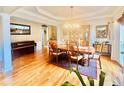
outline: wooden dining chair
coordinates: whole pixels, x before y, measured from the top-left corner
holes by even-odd
[[[50,60],[52,56],[52,60],[55,56],[56,58],[56,62],[58,62],[58,57],[64,53],[66,53],[57,48],[57,44],[54,40],[54,42],[49,42],[48,44],[49,50],[49,54]]]
[[[100,46],[100,51],[95,53],[94,53],[92,58],[98,60],[99,62],[100,69],[102,69],[101,62],[101,57],[104,44],[104,41]]]
[[[72,62],[76,62],[77,66],[77,70],[78,68],[78,62],[82,60],[83,56],[79,54],[78,44],[77,46],[76,42],[71,42],[70,44],[69,42],[68,49],[68,54],[69,62],[72,63]]]
[[[88,65],[89,67],[89,63],[90,59],[93,59],[98,61],[99,63],[100,69],[102,69],[101,62],[101,58],[103,47],[104,43],[103,42],[100,46],[100,51],[98,52],[96,52],[92,54],[85,54],[84,58],[85,56],[85,59],[89,60],[88,61]]]

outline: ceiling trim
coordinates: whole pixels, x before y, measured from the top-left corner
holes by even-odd
[[[118,13],[120,11],[124,9],[124,7],[121,6],[117,8],[114,12],[114,14],[113,12],[111,16],[116,16]],[[123,12],[124,11],[122,11],[122,12]]]
[[[59,24],[59,22],[51,19],[49,18],[47,18],[41,15],[39,15],[35,13],[30,12],[23,9],[21,9],[17,11],[10,16],[14,17],[18,17],[24,19],[29,20],[40,23],[44,23],[50,25],[55,25]]]
[[[92,13],[85,15],[81,15],[73,17],[73,19],[79,18],[83,18],[94,17],[94,14],[96,17],[96,14],[100,14],[100,13],[104,12],[109,9],[109,7],[105,7],[102,11],[95,11]]]
[[[33,7],[36,8],[38,13],[34,13],[26,10],[24,8],[20,7],[16,9],[15,8],[15,12],[14,10],[11,15],[16,17],[17,16],[21,17],[21,15],[23,19],[25,16],[28,20],[28,17],[33,17],[31,18],[33,19],[30,18],[30,20],[34,20],[35,22],[37,18],[37,22],[41,22],[40,23],[44,22],[50,24],[58,24],[62,22],[62,21],[66,21],[70,19],[58,17],[53,15],[54,14],[49,13],[42,9],[38,9],[40,8],[36,6]],[[103,11],[97,11],[84,16],[82,15],[76,16],[78,17],[74,17],[71,19],[76,20],[87,20],[85,21],[89,20],[87,21],[92,20],[102,19],[105,18],[103,19],[107,18],[111,17],[111,18],[115,16],[113,15],[115,15],[124,7],[121,6],[117,8],[116,7],[115,12],[111,13],[111,15],[106,15],[96,16],[97,12],[99,14],[106,11],[106,10],[110,8],[108,7],[104,8]]]
[[[55,20],[63,20],[65,18],[54,16],[53,14],[46,11],[36,6],[37,11],[41,14],[47,17],[51,18]]]
[[[69,18],[59,17],[56,16],[51,13],[48,12],[38,7],[36,7],[37,10],[40,14],[55,20],[60,21],[71,20]],[[94,18],[95,15],[96,18],[101,16],[96,16],[96,14],[100,14],[100,13],[104,12],[110,8],[111,7],[107,6],[101,11],[96,11],[87,15],[81,15],[70,18],[73,19],[80,19],[84,18],[82,19],[87,18],[89,19],[92,18],[90,19]],[[106,16],[109,17],[107,16],[111,17],[115,15],[122,7],[118,7],[115,11],[115,12],[110,15],[103,15]],[[90,18],[88,18],[88,17],[89,17]]]
[[[11,15],[23,7],[24,6],[20,6],[14,9],[14,10],[9,13]]]

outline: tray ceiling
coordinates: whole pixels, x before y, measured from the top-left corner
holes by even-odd
[[[74,19],[88,19],[96,17],[94,18],[100,18],[101,16],[104,17],[112,17],[115,13],[116,15],[116,12],[121,10],[124,9],[124,7],[120,6],[74,6],[72,14],[72,16],[71,15],[71,11],[70,6],[19,6],[21,7],[15,6],[6,6],[2,7],[1,5],[0,10],[0,12],[3,12],[8,13],[14,16],[14,15],[18,14],[19,16],[21,13],[22,17],[25,13],[25,15],[28,15],[26,14],[31,15],[31,12],[34,18],[38,17],[38,19],[41,15],[41,17],[45,17],[49,19],[59,21],[63,20],[67,20],[71,18],[71,17]],[[37,16],[34,16],[35,15]]]

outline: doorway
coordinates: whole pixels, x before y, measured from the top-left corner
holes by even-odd
[[[42,33],[42,48],[47,47],[48,40],[57,40],[57,27],[55,26],[50,25],[46,26],[47,25],[42,25],[42,30],[43,28],[41,35]]]
[[[42,48],[43,48],[47,46],[48,36],[48,26],[46,25],[42,25],[42,34],[41,32],[42,36]]]

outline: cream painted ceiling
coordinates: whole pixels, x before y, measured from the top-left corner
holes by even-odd
[[[98,16],[109,15],[110,15],[115,12],[115,10],[119,8],[120,7],[112,6],[113,7],[105,6],[100,7],[102,6],[76,6],[73,8],[72,15],[75,19],[76,18],[85,17],[96,16],[100,15]],[[42,10],[48,13],[53,16],[55,16],[59,18],[65,19],[66,18],[70,18],[71,14],[70,16],[71,11],[70,13],[71,10],[69,6],[61,7],[63,6],[44,6],[40,7],[38,7],[40,11],[41,10]]]
[[[15,7],[17,6],[9,7],[11,6],[7,7],[8,6],[4,7],[0,7],[0,11],[10,13],[10,14],[17,13],[20,11],[27,11],[28,14],[29,12],[35,14],[39,15],[40,16],[44,16],[44,17],[56,20],[67,20],[71,18],[71,13],[70,15],[71,11],[70,6],[29,6]],[[83,19],[83,18],[85,19],[93,17],[99,17],[103,16],[107,17],[106,16],[110,17],[114,15],[114,13],[115,15],[117,11],[123,8],[124,10],[124,7],[118,6],[74,6],[72,13],[72,18],[77,19],[81,19],[79,18]]]

